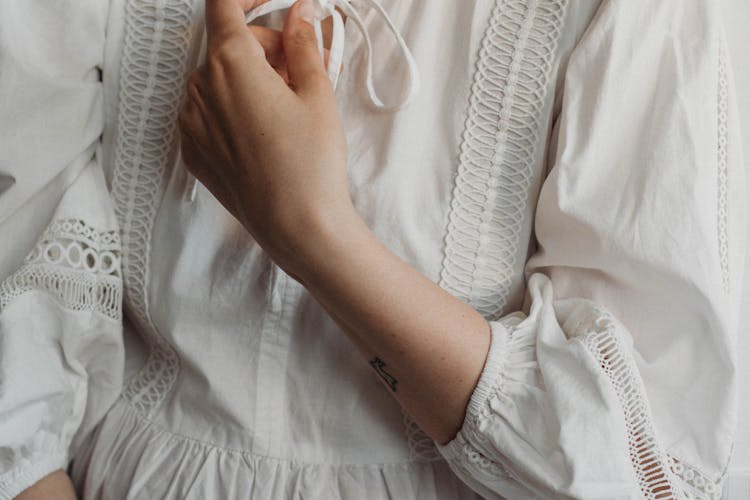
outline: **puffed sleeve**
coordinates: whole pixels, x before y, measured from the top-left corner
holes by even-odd
[[[690,1],[635,2],[616,0],[605,2],[568,60],[551,170],[541,190],[534,224],[539,249],[527,264],[528,288],[527,313],[517,312],[492,323],[492,343],[481,378],[470,400],[465,421],[456,438],[439,449],[455,472],[487,498],[718,498],[731,451],[735,421],[735,346],[744,255],[744,184],[733,93],[721,25],[714,2]]]
[[[69,457],[119,394],[122,374],[120,244],[116,219],[96,152],[103,126],[102,93],[99,72],[103,51],[108,4],[100,0],[14,0],[0,2],[0,175],[11,180],[0,195],[0,413],[0,498],[9,500],[51,472],[67,468]]]

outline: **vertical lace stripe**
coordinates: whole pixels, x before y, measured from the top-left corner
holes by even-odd
[[[594,323],[594,330],[581,340],[602,368],[614,390],[622,408],[628,439],[630,459],[642,493],[644,498],[651,500],[663,500],[681,498],[675,485],[673,473],[668,455],[663,451],[657,438],[645,389],[632,359],[614,332],[616,328],[610,315],[600,310],[597,318]]]
[[[163,189],[163,176],[169,165],[176,145],[176,119],[184,87],[191,34],[193,8],[190,0],[128,0],[125,9],[125,28],[120,80],[117,132],[115,146],[115,168],[112,187],[116,210],[122,233],[122,258],[126,306],[149,342],[150,354],[146,365],[126,389],[125,394],[135,408],[145,414],[151,413],[160,403],[171,388],[179,370],[179,359],[174,350],[158,332],[149,315],[147,286],[149,275],[150,241],[156,211]]]
[[[720,50],[718,65],[718,113],[717,117],[718,121],[717,153],[718,189],[717,197],[718,201],[717,211],[718,215],[717,225],[718,231],[718,242],[722,284],[724,291],[728,294],[730,280],[729,263],[728,208],[728,155],[727,151],[728,137],[728,94],[725,49]]]
[[[517,252],[536,158],[546,134],[543,111],[548,92],[550,76],[567,0],[497,0],[491,14],[478,57],[452,200],[440,286],[473,306],[487,319],[496,319],[501,316],[511,289]],[[423,461],[438,460],[440,456],[431,440],[421,432],[408,415],[403,415],[412,458]]]
[[[474,307],[488,319],[496,319],[501,315],[511,289],[514,269],[535,164],[546,134],[544,106],[567,0],[499,0],[495,5],[481,49],[470,101],[468,118],[460,155],[447,232],[441,286]]]

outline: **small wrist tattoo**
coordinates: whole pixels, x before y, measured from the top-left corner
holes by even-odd
[[[387,372],[385,370],[386,363],[379,358],[380,357],[376,357],[370,361],[370,364],[387,385],[390,387],[393,392],[396,392],[398,381],[391,375]]]

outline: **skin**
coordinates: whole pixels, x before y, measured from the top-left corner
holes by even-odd
[[[386,248],[368,228],[352,205],[346,172],[347,146],[330,81],[327,77],[311,23],[311,0],[299,0],[290,10],[283,32],[244,25],[244,13],[267,0],[206,0],[207,62],[190,76],[187,86],[187,98],[179,117],[183,160],[190,170],[257,241],[277,265],[302,284],[328,312],[380,376],[383,383],[424,432],[440,444],[450,441],[462,426],[468,402],[480,376],[490,346],[490,326],[478,312],[440,288]],[[71,483],[63,471],[56,471],[22,493],[17,499],[75,499]]]
[[[76,497],[72,483],[66,473],[61,469],[50,474],[39,481],[16,497],[16,500],[74,500]]]

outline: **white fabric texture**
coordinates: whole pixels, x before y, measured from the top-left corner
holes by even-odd
[[[71,475],[82,498],[373,498],[717,498],[725,478],[736,418],[734,350],[744,255],[744,191],[731,72],[714,4],[706,2],[569,2],[565,0],[382,1],[383,7],[410,49],[425,83],[408,108],[397,113],[376,111],[363,89],[377,88],[384,102],[398,102],[411,76],[391,33],[371,10],[359,12],[374,49],[374,81],[368,86],[363,32],[346,21],[344,62],[336,94],[350,149],[349,172],[354,203],[366,222],[386,245],[425,275],[481,312],[492,323],[492,346],[459,434],[445,446],[435,447],[399,408],[336,325],[298,283],[283,273],[207,191],[199,186],[193,203],[183,195],[191,182],[179,158],[175,121],[187,73],[200,62],[204,2],[187,0],[60,1],[52,8],[41,0],[0,4],[0,90],[0,126],[3,152],[0,169],[18,180],[0,198],[0,256],[0,498],[9,498],[72,458]]]
[[[660,8],[636,9],[624,2],[612,2],[602,9],[571,57],[567,73],[554,164],[542,190],[536,216],[536,233],[541,250],[529,262],[528,273],[543,272],[550,281],[535,274],[530,280],[531,312],[525,322],[497,333],[488,364],[472,404],[464,431],[446,451],[453,457],[479,455],[479,466],[468,467],[462,457],[457,466],[466,479],[497,466],[513,479],[531,484],[543,498],[564,492],[573,497],[664,498],[670,497],[711,498],[720,494],[720,479],[726,471],[731,450],[736,405],[733,399],[737,321],[744,252],[744,183],[723,43],[714,10],[706,4],[660,4]],[[536,355],[512,356],[525,337]],[[606,446],[580,446],[587,436]],[[631,35],[645,24],[651,28],[639,39]],[[688,38],[702,42],[687,46],[677,42]],[[622,468],[622,459],[629,456],[633,467]],[[601,305],[623,321],[614,322]]]
[[[0,289],[0,498],[10,498],[54,470],[64,468],[84,437],[95,427],[121,390],[123,357],[121,317],[122,299],[119,232],[102,172],[95,159],[95,148],[103,127],[102,98],[97,69],[101,63],[107,7],[93,1],[49,5],[45,2],[3,2],[0,6],[0,122],[0,172],[6,172],[18,181],[0,197],[0,272],[4,280]]]
[[[740,0],[725,0],[721,2],[727,31],[729,48],[732,59],[738,98],[738,113],[741,118],[741,128],[744,154],[745,173],[750,172],[750,159],[747,154],[750,149],[750,123],[747,118],[750,114],[750,52],[749,35],[746,29],[747,24],[750,20],[750,4]],[[726,489],[731,498],[750,498],[750,427],[746,423],[750,417],[750,363],[740,363],[738,375],[739,381],[739,394],[738,431]],[[741,324],[750,323],[750,273],[745,272],[745,280]],[[746,327],[740,330],[738,360],[750,359],[750,332]],[[750,217],[747,217],[748,234],[750,234]],[[746,270],[750,263],[750,253],[746,259]],[[750,175],[746,175],[748,188],[750,189]]]

